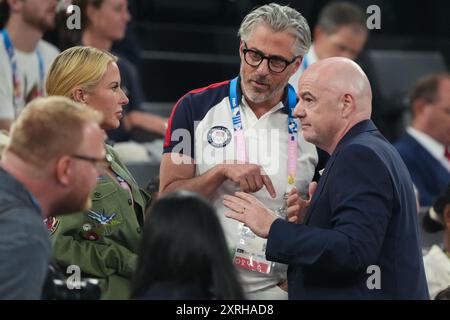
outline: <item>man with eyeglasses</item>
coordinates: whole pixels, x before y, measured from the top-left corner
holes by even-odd
[[[51,231],[57,228],[57,219],[51,218],[58,214],[87,210],[90,206],[90,193],[96,185],[96,181],[106,160],[104,145],[105,135],[99,126],[101,119],[100,114],[88,107],[76,103],[64,97],[50,97],[33,100],[21,114],[13,125],[10,140],[2,156],[0,164],[0,299],[40,299],[51,255],[51,247],[48,230],[44,224],[44,220]]]
[[[313,177],[318,155],[314,146],[306,142],[298,131],[298,123],[291,114],[298,100],[294,90],[287,82],[300,66],[303,57],[310,45],[310,32],[306,21],[300,13],[289,7],[272,3],[255,9],[244,18],[238,33],[241,39],[239,50],[241,60],[240,75],[234,79],[189,92],[175,105],[169,120],[160,172],[160,192],[165,193],[179,189],[189,189],[210,198],[215,207],[225,232],[232,257],[240,276],[248,299],[287,299],[286,284],[286,266],[269,262],[265,258],[266,241],[250,232],[244,225],[224,217],[225,208],[222,203],[224,195],[240,191],[252,193],[261,201],[287,219],[285,210],[287,195],[298,190],[306,197],[309,183]]]

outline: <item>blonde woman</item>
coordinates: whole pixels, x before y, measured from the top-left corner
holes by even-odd
[[[92,277],[100,280],[103,299],[125,299],[129,297],[129,286],[131,277],[135,270],[137,262],[137,253],[145,209],[149,200],[147,196],[141,192],[137,184],[127,169],[110,146],[106,145],[107,155],[110,164],[103,175],[98,178],[96,188],[91,194],[92,209],[87,212],[82,212],[69,216],[60,216],[48,224],[54,249],[55,260],[63,268],[72,265],[79,265],[84,277]],[[56,59],[50,69],[47,79],[46,88],[49,95],[61,95],[86,104],[101,112],[105,118],[100,127],[105,130],[117,128],[123,115],[123,107],[129,100],[120,87],[121,80],[116,57],[105,51],[89,47],[73,47],[62,52]],[[96,160],[87,158],[84,160],[95,162]]]

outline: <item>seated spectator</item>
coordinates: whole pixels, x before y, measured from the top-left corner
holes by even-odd
[[[110,146],[106,146],[107,156],[110,162],[105,174],[98,178],[96,187],[91,196],[93,205],[89,212],[80,212],[69,217],[58,217],[58,227],[51,236],[54,246],[55,261],[61,266],[78,265],[86,277],[99,279],[103,299],[124,299],[129,297],[129,283],[137,264],[137,250],[145,211],[150,197],[140,190],[136,182],[117,154]],[[104,130],[118,128],[122,114],[122,107],[128,103],[128,99],[120,87],[121,80],[116,57],[105,51],[90,47],[73,47],[61,53],[55,60],[49,72],[46,85],[49,95],[62,95],[86,104],[102,113],[105,118],[100,127]]]
[[[75,103],[64,97],[39,98],[29,103],[12,126],[10,142],[4,151],[0,167],[0,299],[40,299],[46,277],[51,255],[51,245],[43,220],[47,218],[47,224],[51,232],[59,226],[53,215],[88,209],[90,207],[89,194],[94,187],[101,170],[96,164],[106,161],[104,145],[105,134],[99,127],[101,116],[91,109]]]
[[[128,8],[128,0],[73,0],[72,3],[79,6],[81,10],[82,22],[81,34],[73,31],[69,31],[74,45],[80,45],[89,46],[108,51],[111,51],[114,42],[124,39],[126,32],[127,25],[131,18]],[[121,142],[130,140],[132,132],[137,129],[143,130],[154,134],[155,137],[162,137],[165,133],[167,119],[152,114],[142,110],[142,105],[145,99],[138,70],[130,61],[120,54],[112,52],[120,58],[118,64],[122,78],[122,87],[124,91],[129,98],[129,103],[125,111],[120,127],[107,132],[110,139],[116,142]]]
[[[55,24],[55,14],[56,0],[29,0],[25,1],[3,0],[0,4],[0,19],[6,19],[5,29],[0,29],[0,129],[9,130],[12,122],[20,113],[28,102],[37,97],[44,96],[44,81],[45,75],[54,59],[59,52],[57,48],[42,39],[45,32],[54,28]]]
[[[352,3],[344,1],[341,2],[337,1],[329,4],[324,7],[319,14],[318,21],[313,31],[313,37],[314,41],[307,54],[303,57],[301,66],[290,79],[289,82],[294,88],[297,88],[301,74],[312,64],[319,60],[334,57],[344,57],[355,60],[363,49],[368,36],[368,31],[366,25],[366,15],[360,7]]]
[[[421,207],[431,206],[434,200],[446,187],[450,182],[450,73],[432,75],[419,80],[412,93],[410,100],[413,118],[411,126],[407,128],[406,133],[395,145],[408,168],[414,183],[418,190]]]
[[[220,223],[213,208],[207,201],[191,192],[180,191],[165,196],[156,202],[147,217],[142,242],[140,247],[138,267],[133,284],[132,297],[140,299],[203,299],[243,299],[243,295],[231,258]]]
[[[346,1],[333,1],[324,7],[319,14],[318,21],[313,30],[313,37],[314,41],[310,47],[307,53],[303,58],[300,68],[290,77],[289,82],[296,90],[301,75],[310,65],[322,59],[333,57],[346,57],[353,60],[357,58],[363,49],[368,37],[368,31],[366,25],[366,16],[362,9],[357,5]],[[317,173],[324,168],[329,158],[329,154],[317,147],[319,161],[313,181],[318,181],[321,176]]]
[[[442,248],[437,245],[433,246],[424,258],[424,263],[430,297],[433,299],[443,290],[450,286],[450,184],[449,184],[446,191],[437,198],[434,204],[425,215],[423,219],[423,227],[426,232],[433,232],[444,231],[443,247]]]

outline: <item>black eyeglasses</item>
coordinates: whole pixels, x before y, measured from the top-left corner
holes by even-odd
[[[103,172],[107,170],[110,166],[112,160],[109,154],[108,154],[103,158],[98,158],[81,155],[71,155],[73,158],[81,160],[90,162],[94,164],[98,171]]]
[[[269,70],[275,73],[281,73],[291,64],[298,58],[302,56],[295,56],[290,62],[282,57],[276,56],[265,56],[262,52],[252,49],[248,49],[247,45],[244,41],[245,49],[243,49],[244,57],[245,62],[249,65],[256,68],[266,59],[268,60],[268,64]]]

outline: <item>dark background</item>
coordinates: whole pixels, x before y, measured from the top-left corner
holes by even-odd
[[[237,30],[242,19],[252,7],[273,1],[242,0],[130,0],[130,7],[133,17],[131,27],[137,37],[142,53],[139,63],[143,74],[144,87],[149,101],[174,101],[189,90],[233,77],[239,71],[238,45]],[[358,0],[353,2],[360,5],[365,12],[368,5],[377,4],[381,10],[381,30],[371,30],[365,51],[372,49],[385,49],[441,51],[447,65],[450,65],[450,1],[439,0],[419,1]],[[288,4],[301,12],[307,19],[311,27],[315,25],[318,13],[324,5],[331,1],[321,0],[277,1],[282,4]]]

